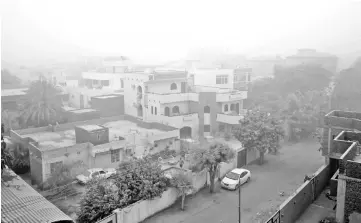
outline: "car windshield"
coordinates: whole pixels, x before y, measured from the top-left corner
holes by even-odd
[[[86,170],[82,173],[85,177],[89,177],[91,173],[87,170]]]
[[[238,180],[240,175],[233,172],[229,172],[226,176],[228,178],[234,180]]]

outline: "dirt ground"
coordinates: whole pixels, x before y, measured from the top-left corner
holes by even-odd
[[[241,214],[242,222],[263,222],[271,216],[280,204],[302,184],[306,174],[310,175],[323,165],[324,159],[318,151],[319,146],[316,141],[310,141],[283,146],[278,155],[267,155],[265,164],[261,166],[257,165],[251,165],[247,167],[252,173],[252,181],[242,187],[241,200]],[[210,195],[206,189],[192,197],[186,199],[186,211],[181,211],[178,203],[166,210],[159,213],[144,221],[147,223],[173,223],[182,222],[186,223],[215,222],[238,222],[238,191],[227,191],[222,189],[217,193]],[[284,191],[283,197],[279,194]]]

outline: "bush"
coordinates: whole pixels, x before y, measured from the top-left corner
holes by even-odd
[[[146,200],[161,196],[164,191],[171,185],[170,179],[166,178],[158,163],[153,161],[149,157],[145,159],[136,159],[131,162],[126,162],[119,165],[118,173],[112,176],[110,180],[95,180],[87,185],[88,189],[80,204],[80,211],[78,214],[78,222],[95,222],[109,215],[114,209],[126,207],[141,200]]]

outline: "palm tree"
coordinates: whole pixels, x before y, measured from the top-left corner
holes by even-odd
[[[60,91],[53,85],[49,82],[42,80],[38,80],[40,81],[33,82],[30,87],[27,93],[27,101],[24,106],[21,116],[26,125],[44,126],[56,122],[58,118],[58,112],[62,104],[61,97],[59,97]]]

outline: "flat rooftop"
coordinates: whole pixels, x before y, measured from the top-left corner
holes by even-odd
[[[100,125],[79,125],[79,127],[85,128],[89,130],[95,130],[103,126],[109,128],[109,140],[110,142],[119,140],[119,136],[123,137],[127,141],[132,144],[135,142],[136,145],[143,145],[147,143],[148,137],[164,133],[167,132],[157,129],[148,129],[140,127],[135,123],[127,120],[118,120],[116,121],[110,121]],[[22,137],[29,137],[38,142],[39,142],[38,148],[42,151],[52,150],[53,149],[72,146],[76,144],[75,131],[74,127],[70,129],[59,131],[53,132],[44,130],[44,131],[22,135]]]
[[[79,109],[75,110],[70,110],[69,112],[78,114],[91,112],[95,112],[98,110],[92,109]]]
[[[116,98],[121,96],[123,94],[120,94],[116,95],[111,95],[97,96],[93,98],[102,99]]]
[[[27,92],[28,88],[20,88],[18,89],[2,89],[1,92],[1,96],[3,97],[7,96],[11,96],[26,95],[26,90]]]

